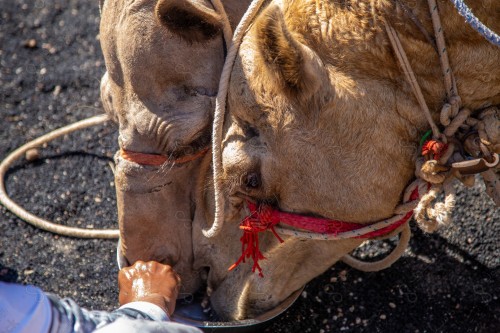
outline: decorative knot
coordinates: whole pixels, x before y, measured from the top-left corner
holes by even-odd
[[[440,141],[436,140],[428,140],[423,144],[422,149],[422,156],[424,156],[428,159],[433,159],[439,161],[440,159],[446,151],[448,147],[448,144],[446,144]]]
[[[280,221],[279,216],[273,208],[269,205],[262,204],[258,205],[247,201],[248,208],[250,209],[250,215],[244,218],[239,228],[243,230],[244,232],[240,240],[242,244],[242,253],[240,257],[228,270],[231,271],[241,263],[244,263],[246,258],[252,258],[253,261],[252,272],[258,271],[260,277],[263,277],[262,270],[258,262],[259,260],[266,259],[261,252],[259,248],[259,233],[270,230],[281,243],[284,242],[280,236],[276,232],[274,228]]]

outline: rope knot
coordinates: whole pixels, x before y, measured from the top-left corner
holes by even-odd
[[[270,230],[281,243],[285,241],[277,234],[274,228],[280,221],[279,216],[270,205],[262,204],[258,205],[247,201],[248,208],[250,209],[250,214],[240,223],[240,227],[244,232],[240,240],[242,244],[242,253],[239,259],[227,269],[230,271],[237,267],[240,263],[244,263],[246,258],[252,258],[253,261],[252,272],[258,271],[260,277],[263,277],[262,270],[258,262],[259,260],[266,259],[259,249],[259,233]]]
[[[440,160],[441,158],[448,148],[448,144],[442,142],[438,140],[428,140],[423,144],[422,149],[422,156],[426,157],[429,160],[433,159],[436,160]]]

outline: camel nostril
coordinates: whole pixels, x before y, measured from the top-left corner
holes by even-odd
[[[261,180],[259,174],[255,172],[250,172],[252,173],[248,173],[245,178],[245,185],[249,188],[256,188],[260,187],[261,183]]]

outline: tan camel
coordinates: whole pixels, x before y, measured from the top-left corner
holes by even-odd
[[[237,225],[246,214],[245,200],[268,203],[280,211],[366,224],[390,217],[402,199],[402,192],[413,177],[420,138],[430,128],[398,63],[385,28],[386,21],[397,31],[435,121],[439,121],[439,111],[446,97],[438,55],[423,33],[410,19],[400,4],[405,2],[427,31],[433,32],[427,1],[330,1],[297,0],[293,1],[274,1],[261,12],[245,36],[232,72],[222,147],[224,192],[226,196],[226,222],[220,234],[212,239],[203,238],[200,231],[213,221],[213,194],[209,188],[204,194],[206,210],[196,214],[193,246],[196,265],[210,267],[209,284],[214,290],[211,299],[216,311],[230,318],[247,318],[273,307],[302,285],[327,269],[341,257],[359,244],[359,240],[314,241],[288,237],[282,244],[269,232],[260,236],[260,247],[267,260],[261,260],[264,278],[251,273],[251,265],[241,265],[229,273],[224,270],[240,255]],[[500,104],[500,49],[492,45],[467,25],[448,1],[440,1],[439,6],[450,59],[463,105],[479,114],[486,108]],[[470,3],[475,14],[494,31],[500,31],[500,3],[493,1]],[[210,170],[207,166],[206,183],[210,180]],[[494,115],[498,116],[498,109],[490,108]],[[492,137],[497,145],[500,138]]]

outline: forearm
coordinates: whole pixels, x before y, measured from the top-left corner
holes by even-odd
[[[53,295],[48,295],[52,309],[52,325],[50,333],[65,333],[69,332],[82,333],[92,332],[109,324],[120,318],[136,319],[141,319],[153,321],[169,321],[168,317],[162,309],[150,303],[142,302],[136,302],[130,303],[113,312],[97,311],[91,311],[81,308],[72,299],[60,299]]]
[[[53,313],[58,313],[58,318],[51,322],[58,322],[58,327],[54,326],[50,333],[66,333],[70,332],[81,333],[93,332],[100,333],[177,333],[203,333],[196,328],[180,324],[170,322],[168,317],[164,310],[158,306],[148,302],[132,302],[125,305],[119,309],[110,313],[102,311],[89,311],[81,308],[73,301],[68,299],[62,300],[57,299],[57,297],[49,296],[53,307]]]
[[[80,307],[73,301],[69,299],[60,299],[54,295],[46,294],[38,288],[30,285],[25,286],[17,284],[0,282],[0,333],[20,332],[39,333],[88,333],[105,326],[121,318],[131,320],[160,323],[168,320],[166,313],[159,307],[149,302],[132,302],[117,310],[110,313],[102,311],[89,311]],[[142,332],[130,330],[126,332]]]

